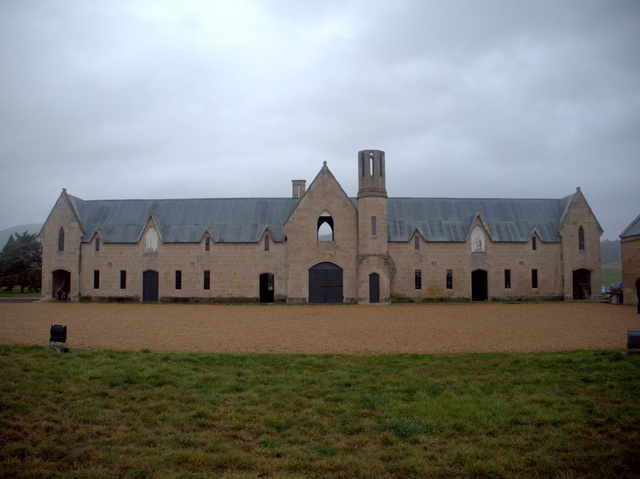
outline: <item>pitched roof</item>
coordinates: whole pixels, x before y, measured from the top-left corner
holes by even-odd
[[[620,234],[620,238],[624,238],[634,236],[640,235],[640,215]]]
[[[265,229],[269,230],[275,241],[284,241],[284,224],[301,199],[295,198],[178,199],[150,200],[83,200],[68,194],[84,231],[83,241],[88,243],[97,232],[106,243],[137,243],[150,217],[155,222],[164,243],[200,242],[208,230],[216,242],[242,243],[259,241]],[[543,242],[560,242],[558,233],[563,213],[570,203],[572,196],[561,199],[463,199],[439,198],[388,198],[388,241],[408,241],[416,230],[428,241],[461,242],[466,240],[474,220],[479,216],[494,242],[527,242],[535,230]],[[357,209],[357,199],[350,199]]]
[[[139,200],[97,200],[85,201],[69,195],[73,203],[85,233],[82,241],[89,242],[97,230],[106,243],[136,243],[149,219],[153,218],[164,243],[199,242],[208,229],[216,242],[258,242],[265,229],[269,230],[275,241],[284,240],[283,223],[300,199],[289,198],[191,199]]]
[[[388,198],[388,241],[408,241],[416,229],[428,241],[465,241],[475,218],[480,217],[494,242],[527,242],[535,229],[543,242],[560,242],[558,232],[562,215],[572,196],[561,199],[464,199],[440,198]]]

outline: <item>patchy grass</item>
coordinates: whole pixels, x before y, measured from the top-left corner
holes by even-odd
[[[640,357],[614,352],[581,352],[540,354],[380,355],[230,355],[71,351],[61,356],[48,347],[0,346],[0,477],[244,478],[271,477],[378,478],[439,477],[560,477],[567,478],[636,477],[640,472]]]

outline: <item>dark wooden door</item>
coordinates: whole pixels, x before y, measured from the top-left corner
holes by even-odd
[[[375,273],[371,273],[369,276],[369,303],[379,303],[380,297],[379,274]]]
[[[260,275],[260,303],[274,303],[274,275],[269,273],[264,273]]]
[[[143,272],[143,302],[158,302],[158,298],[159,296],[158,292],[159,288],[158,273],[157,271],[150,270]]]
[[[309,302],[314,303],[339,303],[343,302],[343,269],[332,263],[324,262],[316,265],[309,270]]]

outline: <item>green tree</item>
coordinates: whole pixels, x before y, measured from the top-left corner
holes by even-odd
[[[11,290],[14,286],[19,285],[21,289],[21,293],[24,293],[25,288],[30,291],[36,291],[41,289],[42,246],[36,238],[36,234],[29,234],[25,231],[22,235],[16,233],[10,237],[0,254],[0,286],[7,290]]]

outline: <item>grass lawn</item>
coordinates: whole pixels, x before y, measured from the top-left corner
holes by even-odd
[[[602,273],[601,282],[603,286],[607,287],[614,283],[622,282],[622,271],[611,268],[602,268]]]
[[[31,292],[27,292],[25,288],[25,293],[20,293],[20,287],[16,286],[10,291],[5,291],[4,289],[0,289],[0,298],[20,298],[37,297],[41,296],[41,292],[37,291]]]
[[[440,477],[479,477],[570,478],[637,477],[640,473],[640,356],[627,356],[617,351],[540,354],[377,355],[231,355],[77,351],[59,355],[52,348],[0,346],[0,477],[121,477],[125,478],[202,477],[245,478],[271,477],[378,478]]]

